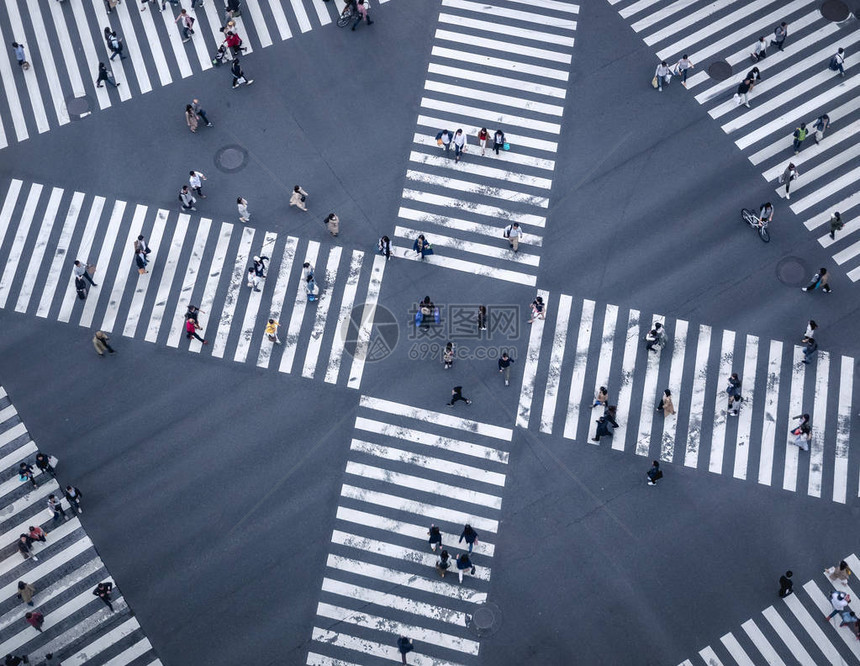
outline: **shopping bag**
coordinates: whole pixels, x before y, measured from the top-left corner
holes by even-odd
[[[655,75],[652,80],[651,84],[654,89],[658,88],[658,79],[656,75]]]

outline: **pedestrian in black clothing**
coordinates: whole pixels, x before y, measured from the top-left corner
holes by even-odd
[[[266,270],[265,262],[269,261],[269,257],[265,256],[253,256],[253,267],[256,275],[261,278],[265,278],[265,268]]]
[[[34,470],[32,466],[26,462],[22,462],[19,466],[19,478],[22,483],[29,480],[31,484],[34,488],[38,487],[34,477]]]
[[[662,478],[663,474],[660,468],[659,462],[653,459],[651,467],[646,474],[648,480],[647,482],[650,487],[656,485],[658,480]]]
[[[57,499],[55,495],[53,494],[48,496],[47,504],[53,515],[53,523],[59,520],[61,515],[65,520],[69,519],[61,505],[61,501]]]
[[[459,582],[462,583],[464,574],[468,570],[471,575],[474,575],[476,570],[467,553],[461,553],[457,558],[456,562],[459,578]]]
[[[658,322],[655,322],[652,328],[646,336],[646,349],[649,351],[655,351],[655,347],[662,348],[665,343],[665,332],[662,323]]]
[[[373,24],[373,22],[370,18],[368,9],[365,0],[357,0],[356,12],[354,21],[351,30],[355,30],[358,25],[364,18],[368,26]]]
[[[436,569],[442,578],[444,578],[446,572],[450,567],[450,557],[448,551],[443,549],[440,554],[439,559],[436,564]]]
[[[111,594],[113,587],[113,583],[109,581],[107,582],[100,582],[93,591],[93,595],[98,596],[108,607],[113,613],[114,609],[111,602]]]
[[[502,356],[499,358],[498,362],[499,372],[504,374],[505,386],[509,386],[510,374],[510,366],[515,361],[508,356],[507,352],[503,352]]]
[[[80,505],[82,494],[79,489],[68,484],[65,489],[64,494],[69,503],[72,510],[76,509],[79,514],[82,514],[82,509]]]
[[[606,436],[612,437],[612,428],[620,427],[615,419],[616,411],[616,406],[611,405],[606,408],[604,415],[597,420],[597,427],[595,435],[592,439],[592,441],[599,442],[601,437]]]
[[[739,412],[739,408],[732,406],[736,402],[741,402],[743,399],[741,395],[741,381],[737,373],[732,373],[728,380],[728,387],[725,389],[728,396],[727,414],[737,416]]]
[[[108,48],[112,53],[109,59],[113,60],[115,56],[119,55],[121,59],[127,59],[123,54],[123,45],[122,41],[110,27],[105,27],[104,33]]]
[[[99,285],[95,284],[88,269],[93,268],[88,265],[83,265],[79,260],[75,260],[73,272],[76,277],[80,277],[89,282],[91,286],[96,287]]]
[[[794,131],[793,135],[794,139],[793,144],[794,150],[794,154],[798,154],[801,149],[804,142],[808,135],[808,130],[805,123],[800,123],[799,127]]]
[[[98,73],[96,81],[96,87],[102,88],[103,86],[101,82],[105,81],[109,83],[115,88],[121,84],[114,81],[112,73],[109,73],[104,63],[100,62],[98,66]]]
[[[810,284],[802,288],[803,292],[813,291],[820,288],[824,292],[831,293],[831,288],[829,284],[829,274],[826,268],[821,267],[811,280]]]
[[[462,394],[462,386],[455,386],[452,390],[452,397],[449,403],[446,403],[450,406],[452,406],[458,401],[464,401],[467,405],[471,405],[471,400],[465,398]]]
[[[232,88],[235,89],[242,83],[246,85],[251,85],[254,81],[246,78],[240,64],[239,58],[234,58],[231,65],[231,71],[233,78]]]
[[[841,216],[839,212],[834,212],[831,217],[830,222],[830,230],[829,234],[831,239],[835,240],[835,235],[836,231],[840,231],[844,226]]]
[[[441,547],[442,543],[442,536],[440,528],[432,523],[428,532],[429,538],[428,542],[431,548],[435,552],[437,549],[437,547]]]
[[[17,546],[20,553],[25,560],[32,558],[35,562],[39,559],[33,554],[32,547],[32,541],[27,534],[21,534],[17,542]]]
[[[207,116],[206,112],[201,106],[198,99],[193,99],[191,104],[192,110],[195,114],[202,118],[208,128],[214,126],[209,120]]]
[[[782,51],[788,32],[787,23],[782,21],[779,26],[775,27],[774,32],[775,36],[771,43],[772,46],[776,46],[780,51]]]
[[[50,459],[45,453],[39,452],[36,456],[35,461],[38,468],[40,469],[42,473],[48,473],[53,477],[57,476],[55,470],[50,463]]]
[[[458,543],[462,543],[464,538],[468,546],[468,552],[472,554],[473,547],[478,541],[478,533],[472,528],[470,524],[465,524],[463,531],[460,536]]]
[[[478,306],[477,322],[477,326],[479,331],[483,331],[487,330],[487,311],[486,306],[482,305]]]
[[[501,129],[497,129],[494,134],[493,141],[493,148],[497,156],[499,155],[499,150],[504,148],[505,140],[505,134]]]
[[[408,652],[412,651],[414,647],[411,639],[402,634],[398,639],[397,643],[398,649],[401,655],[402,660],[402,664],[407,664],[406,656]]]
[[[753,85],[752,81],[748,78],[747,78],[738,85],[737,92],[737,105],[742,104],[748,108],[751,108],[748,99],[748,95]]]
[[[192,304],[188,304],[185,316],[186,320],[191,319],[197,324],[199,324],[198,317],[199,314],[204,313],[198,307]]]
[[[391,259],[391,251],[390,238],[387,236],[382,236],[378,242],[378,249],[381,254],[386,257],[386,261]]]
[[[780,585],[779,596],[783,598],[793,593],[793,582],[791,579],[793,575],[793,571],[789,570],[779,577],[779,583]]]
[[[816,353],[818,349],[818,345],[817,341],[813,338],[807,338],[803,350],[804,360],[803,358],[802,363],[806,364],[810,364],[810,358]]]

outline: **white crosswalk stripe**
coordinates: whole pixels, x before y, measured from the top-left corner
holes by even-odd
[[[27,652],[31,663],[41,663],[48,651],[65,664],[91,663],[97,654],[113,658],[103,663],[121,666],[143,656],[151,661],[157,656],[105,566],[66,499],[61,500],[66,518],[55,522],[45,504],[49,493],[62,498],[61,486],[50,474],[39,471],[34,462],[37,450],[4,389],[0,386],[0,479],[0,502],[3,506],[2,535],[4,558],[0,564],[0,650],[3,654]],[[32,558],[23,559],[14,544],[20,533],[27,533],[30,525],[40,526],[47,534],[45,542],[34,541]],[[112,612],[92,594],[97,583],[111,580],[114,584]],[[35,470],[37,487],[18,481],[18,463],[27,461]],[[21,579],[36,588],[31,609],[16,597]],[[22,620],[26,610],[38,611],[44,615],[43,631],[39,633]],[[62,477],[62,466],[56,471]]]
[[[5,2],[6,13],[0,14],[0,39],[7,45],[14,41],[22,43],[31,66],[26,72],[19,67],[12,49],[7,48],[0,60],[0,76],[5,94],[0,102],[0,148],[70,123],[68,101],[88,97],[94,101],[94,110],[107,108],[117,101],[124,102],[152,91],[154,86],[166,86],[174,81],[174,72],[181,79],[213,68],[212,58],[223,39],[223,4],[215,0],[193,10],[186,1],[185,8],[195,20],[193,38],[185,44],[175,19],[181,7],[168,3],[165,11],[159,14],[160,2],[121,2],[108,14],[103,0],[90,0],[76,3]],[[339,3],[319,0],[245,0],[243,16],[235,18],[237,32],[243,40],[247,57],[254,51],[322,26],[330,26],[340,9]],[[102,35],[104,26],[110,26],[122,40],[124,58],[108,59],[111,53]],[[99,62],[104,62],[120,86],[115,89],[109,83],[98,89],[95,83]],[[230,85],[229,66],[221,67],[225,88]],[[253,76],[253,61],[247,60],[244,67]]]
[[[435,251],[424,258],[426,264],[520,284],[535,285],[554,168],[576,28],[578,5],[560,2],[522,3],[517,0],[501,0],[488,4],[465,0],[443,0],[436,28],[413,147],[410,152],[402,205],[391,238],[394,257],[421,259],[412,249],[418,236],[423,234]],[[448,151],[436,142],[443,128],[453,134],[461,128],[467,145],[460,161],[456,161],[453,143]],[[517,253],[504,236],[505,228],[514,223],[520,225],[522,236]],[[502,131],[510,150],[494,150],[493,137],[497,129]],[[479,145],[478,133],[484,128],[489,135],[484,148]]]
[[[416,642],[408,663],[435,665],[474,663],[481,646],[469,628],[476,606],[486,602],[498,529],[512,429],[457,416],[453,411],[439,412],[362,394],[336,517],[307,664],[339,664],[364,663],[370,656],[397,658],[396,638],[403,632]],[[467,544],[458,540],[466,522],[479,533],[471,555],[474,573],[468,568],[460,584],[455,561],[459,554],[467,552]],[[435,569],[441,550],[432,551],[428,536],[431,523],[440,526],[443,546],[453,559],[444,577]]]
[[[617,450],[634,450],[636,454],[740,479],[755,478],[761,485],[781,485],[783,489],[844,503],[849,495],[860,494],[859,467],[849,468],[849,451],[852,414],[854,358],[819,350],[806,366],[800,346],[679,320],[665,320],[660,314],[644,315],[634,308],[625,313],[614,305],[601,306],[589,300],[578,301],[565,294],[556,295],[543,293],[548,318],[538,325],[553,332],[552,348],[541,355],[541,336],[533,329],[528,352],[531,369],[524,368],[521,401],[541,415],[539,421],[518,420],[518,425],[594,445],[595,421],[603,412],[591,406],[600,386],[608,388],[609,404],[616,405],[618,427],[598,444]],[[794,445],[795,417],[808,412],[813,433],[808,453]],[[664,323],[666,347],[648,352],[643,338],[654,322]],[[738,372],[743,400],[734,404],[740,414],[729,414],[726,389],[730,375]],[[666,388],[670,389],[676,414],[664,417],[657,404]]]
[[[860,152],[860,98],[855,94],[860,81],[856,76],[852,55],[860,39],[857,20],[836,23],[825,18],[819,2],[804,0],[778,3],[767,0],[620,0],[612,3],[656,54],[655,65],[663,58],[672,65],[686,52],[695,66],[687,81],[687,89],[695,89],[695,97],[720,124],[774,188],[776,195],[813,231],[818,230],[817,239],[854,283],[860,279],[860,244],[852,234],[860,227],[859,198],[854,189],[860,170],[856,163]],[[760,69],[761,79],[750,94],[750,110],[736,103],[735,90],[754,65]],[[732,66],[732,76],[720,82],[707,75],[710,63],[721,60]],[[778,179],[791,161],[797,166],[800,176],[791,184],[790,199]],[[761,34],[768,41],[767,58],[752,64],[750,53]],[[827,66],[839,47],[847,54],[844,78]],[[785,20],[789,32],[782,51],[772,44],[774,28]],[[813,124],[823,114],[829,115],[831,125],[817,144]],[[805,122],[810,134],[796,154],[793,134]],[[831,237],[829,222],[833,212],[840,212],[845,226]],[[649,70],[642,78],[654,75]]]
[[[15,310],[166,346],[257,365],[359,389],[365,361],[378,340],[373,323],[385,261],[381,255],[369,262],[362,251],[345,252],[339,247],[256,229],[164,209],[150,209],[146,206],[12,180],[0,185],[6,191],[0,215],[0,264],[4,264],[0,286],[0,306]],[[95,266],[94,281],[82,303],[75,290],[73,260]],[[258,292],[247,288],[248,272],[254,255],[271,257],[266,266],[269,276],[261,281]],[[199,305],[200,335],[211,344],[185,339],[185,314],[188,304]],[[320,263],[315,276],[321,292],[315,302],[309,302],[302,278],[302,262]],[[145,273],[139,275],[132,245],[139,235],[144,235],[151,249]],[[280,333],[283,344],[273,344],[264,333],[267,319],[284,320]]]
[[[740,631],[725,633],[716,641],[700,650],[699,654],[705,663],[746,666],[762,663],[778,666],[794,663],[810,666],[818,664],[860,664],[860,644],[850,626],[840,627],[842,619],[838,614],[827,622],[826,618],[833,610],[828,596],[835,590],[844,591],[852,595],[851,579],[847,585],[838,581],[832,582],[826,571],[816,579],[808,581],[801,586],[795,584],[792,593],[762,611],[763,618],[751,618],[743,623]],[[860,560],[853,554],[844,559],[851,568],[860,567]],[[695,663],[687,659],[681,665]]]

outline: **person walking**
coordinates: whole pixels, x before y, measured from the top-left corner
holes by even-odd
[[[202,329],[195,318],[190,317],[186,319],[185,327],[186,331],[186,337],[189,341],[193,338],[198,340],[204,345],[208,344],[208,341],[203,338],[201,338],[197,331]]]
[[[728,379],[728,387],[725,389],[728,396],[727,414],[735,416],[739,415],[739,409],[733,406],[735,402],[740,403],[743,399],[741,395],[741,381],[737,373],[732,373]]]
[[[831,288],[829,284],[829,273],[825,267],[821,267],[818,271],[812,278],[809,285],[802,287],[802,291],[806,292],[813,291],[820,288],[824,293],[831,293]]]
[[[599,442],[602,437],[606,436],[613,437],[612,428],[620,427],[615,418],[617,408],[613,405],[609,405],[606,409],[603,415],[596,421],[597,425],[595,435],[592,439],[592,441]]]
[[[593,409],[598,406],[606,407],[608,403],[608,389],[604,386],[599,386],[597,393],[591,408]]]
[[[133,244],[134,250],[136,254],[142,254],[144,258],[145,264],[148,265],[149,261],[148,256],[152,251],[145,239],[144,235],[139,235]]]
[[[432,551],[436,552],[437,548],[442,548],[442,536],[440,528],[434,524],[431,524],[428,533],[429,537],[428,542]]]
[[[76,509],[79,514],[82,514],[81,502],[82,498],[82,493],[78,488],[71,485],[67,485],[64,491],[64,495],[69,503],[70,507],[73,513]]]
[[[423,261],[427,255],[432,255],[434,252],[430,243],[422,233],[415,240],[413,244],[413,250]]]
[[[386,235],[379,239],[377,246],[379,252],[385,257],[388,262],[391,258],[391,242],[389,237]]]
[[[515,222],[506,227],[503,233],[504,237],[508,240],[510,248],[516,253],[518,252],[518,247],[520,240],[523,236],[522,230],[517,222]]]
[[[462,129],[457,129],[452,140],[455,150],[455,162],[459,162],[466,148],[467,142],[467,138]]]
[[[744,78],[749,80],[752,89],[759,83],[760,83],[762,79],[760,71],[758,67],[753,67],[747,74]]]
[[[112,73],[107,70],[106,66],[103,62],[99,62],[96,82],[96,87],[103,88],[102,81],[106,81],[116,88],[121,84],[115,81]]]
[[[459,577],[460,584],[462,584],[464,574],[468,571],[470,575],[474,575],[476,570],[467,553],[461,553],[456,560],[456,565]]]
[[[189,103],[186,107],[185,114],[186,122],[189,128],[192,133],[196,133],[198,125],[198,121],[197,116],[194,112],[192,107]]]
[[[776,46],[781,51],[783,51],[783,47],[788,34],[788,24],[784,21],[774,28],[774,38],[771,42],[771,46]]]
[[[494,134],[493,139],[493,148],[497,157],[499,154],[499,150],[504,148],[506,141],[505,134],[501,129],[497,129]]]
[[[437,145],[444,149],[447,157],[450,153],[450,150],[452,138],[453,138],[450,132],[446,129],[442,129],[437,133],[436,137]]]
[[[307,211],[306,201],[308,194],[303,188],[298,185],[295,185],[291,194],[289,202],[289,206],[295,206],[303,211]]]
[[[148,262],[146,255],[142,252],[136,252],[135,255],[135,263],[138,270],[139,274],[142,275],[148,272],[146,269]]]
[[[328,231],[332,237],[337,237],[339,233],[339,219],[337,215],[332,212],[327,217],[325,221],[325,225]]]
[[[202,181],[207,180],[204,174],[194,170],[189,171],[189,185],[194,192],[201,198],[206,198],[202,191]]]
[[[655,322],[652,328],[646,336],[645,338],[646,342],[646,349],[649,351],[659,351],[665,345],[666,339],[665,331],[661,322]]]
[[[355,30],[358,24],[364,19],[368,26],[373,24],[373,22],[370,18],[369,13],[369,2],[366,0],[357,0],[357,11],[351,30]]]
[[[196,306],[192,304],[188,304],[186,312],[184,316],[186,320],[191,319],[197,324],[199,324],[199,314],[203,314],[205,313]]]
[[[460,401],[464,401],[467,405],[471,405],[471,400],[465,398],[462,394],[462,386],[455,386],[452,390],[452,396],[450,402],[446,403],[449,406],[453,406],[456,402]]]
[[[695,67],[688,57],[686,52],[676,64],[675,69],[675,73],[682,78],[682,84],[686,89],[686,82],[689,70]]]
[[[831,613],[824,618],[824,622],[828,622],[835,616],[839,614],[847,608],[851,600],[850,594],[842,591],[833,590],[830,594],[828,598],[833,609]]]
[[[847,563],[843,560],[841,560],[838,565],[829,567],[830,568],[824,570],[825,575],[827,575],[832,582],[840,584],[847,587],[848,585],[848,581],[852,573]]]
[[[195,98],[192,101],[191,106],[193,111],[198,117],[202,118],[204,122],[207,127],[212,127],[213,125],[209,120],[206,112],[200,104],[199,100]]]
[[[489,134],[486,128],[481,128],[477,135],[477,141],[481,149],[481,155],[485,157],[485,152],[487,143],[489,139]]]
[[[249,267],[247,277],[247,286],[254,292],[261,292],[259,286],[261,279],[257,274],[253,267]]]
[[[510,368],[514,360],[510,358],[507,352],[503,352],[501,356],[498,361],[499,372],[503,374],[505,383],[505,387],[510,385]]]
[[[230,51],[232,58],[237,58],[245,52],[246,48],[242,45],[243,41],[239,35],[233,30],[227,30],[222,44],[231,50]]]
[[[659,461],[653,459],[651,467],[646,474],[647,479],[647,484],[650,486],[655,486],[658,480],[662,478],[663,474],[660,468]]]
[[[793,575],[793,571],[789,570],[779,577],[779,583],[780,586],[779,595],[782,599],[793,593],[793,582],[791,579]]]
[[[447,370],[451,368],[453,364],[454,358],[454,350],[452,342],[448,342],[443,352],[443,361],[444,369]]]
[[[52,520],[53,522],[57,522],[60,518],[62,516],[64,520],[68,520],[69,518],[62,507],[60,499],[59,501],[54,494],[50,494],[47,501],[47,504],[53,515]]]
[[[802,350],[804,357],[802,361],[803,364],[810,364],[811,362],[809,359],[816,353],[818,349],[818,345],[817,341],[813,338],[807,338]]]
[[[397,641],[397,646],[401,656],[402,664],[407,664],[406,655],[414,649],[412,640],[405,635],[401,634]],[[359,0],[360,4],[364,0]]]
[[[814,132],[814,136],[813,136],[815,144],[818,145],[824,137],[826,131],[830,124],[830,119],[828,114],[823,114],[817,118],[813,126]]]
[[[779,183],[785,185],[785,193],[786,199],[790,199],[790,188],[791,182],[799,177],[799,172],[794,163],[790,162],[779,177]]]
[[[188,185],[183,185],[179,194],[179,198],[182,210],[189,211],[196,211],[197,210],[195,206],[197,200],[192,194]]]
[[[808,451],[811,438],[811,426],[809,422],[810,418],[809,413],[805,413],[792,418],[798,420],[798,424],[791,432],[793,439],[788,442],[795,445],[804,451]]]
[[[249,221],[250,217],[247,200],[246,200],[241,196],[237,198],[237,208],[240,222],[245,223]]]
[[[24,70],[29,69],[29,64],[26,60],[24,45],[13,41],[11,44],[11,46],[15,54],[16,60],[19,66]]]
[[[470,524],[465,524],[459,539],[458,543],[462,543],[464,538],[468,547],[468,551],[471,555],[474,546],[478,541],[478,533],[472,528]]]
[[[487,331],[487,310],[485,305],[479,305],[477,315],[477,327],[480,336],[480,331]]]
[[[93,595],[101,599],[107,606],[111,612],[114,612],[111,596],[113,584],[110,580],[106,582],[100,582],[93,591]]]
[[[829,69],[833,71],[838,71],[840,76],[844,78],[844,63],[845,55],[844,48],[840,47],[835,55],[830,58],[829,65]]]
[[[767,45],[764,36],[761,36],[758,41],[755,45],[753,51],[750,55],[753,62],[758,62],[766,57],[767,53],[766,52]]]
[[[531,319],[529,319],[527,323],[533,323],[536,319],[545,320],[545,305],[541,296],[536,296],[531,305],[531,312],[532,314]]]
[[[280,340],[277,333],[278,329],[280,326],[279,322],[272,318],[269,318],[265,330],[265,332],[269,340],[275,344],[281,344]]]
[[[38,631],[41,632],[43,631],[42,627],[44,623],[44,618],[43,614],[37,611],[27,612],[25,615],[25,621]]]
[[[175,19],[175,23],[179,23],[183,37],[183,43],[190,41],[191,37],[195,32],[193,26],[195,19],[189,15],[185,9],[183,8]]]
[[[829,234],[831,239],[835,240],[835,235],[836,231],[840,231],[844,226],[841,216],[839,212],[834,212],[831,217],[829,224],[830,229]]]
[[[27,534],[21,534],[17,542],[17,547],[19,552],[25,560],[32,558],[34,561],[38,561],[38,557],[33,554],[32,547],[32,542]]]
[[[443,549],[440,554],[439,558],[436,563],[436,569],[442,578],[444,578],[447,571],[450,567],[450,556],[447,550]]]
[[[34,606],[33,598],[36,593],[36,589],[33,585],[20,580],[17,584],[17,591],[16,597],[27,605],[30,606]]]
[[[123,40],[117,36],[117,33],[109,28],[105,28],[106,38],[108,46],[112,53],[112,54],[108,59],[112,61],[118,54],[121,60],[128,58],[123,53],[124,49]],[[111,34],[107,34],[109,30]]]
[[[33,466],[26,462],[21,462],[18,469],[19,479],[22,482],[29,481],[34,489],[39,486],[36,481]]]
[[[809,340],[815,338],[815,333],[818,327],[817,323],[813,320],[809,320],[804,334],[802,338],[801,343],[805,343]]]
[[[55,478],[56,476],[56,472],[54,468],[50,463],[50,457],[40,451],[35,458],[35,462],[38,469],[43,473],[49,474]]]
[[[99,287],[93,280],[89,269],[95,270],[95,267],[88,264],[84,265],[79,260],[75,260],[73,271],[75,277],[79,277],[89,282],[92,287]]]
[[[752,82],[748,77],[738,85],[737,92],[737,106],[742,104],[748,108],[751,108],[748,101],[748,94],[752,87]]]
[[[664,83],[668,85],[671,80],[671,70],[664,59],[656,68],[654,78],[652,81],[652,86],[655,82],[658,92],[662,92]]]
[[[47,543],[46,534],[42,528],[37,526],[28,526],[28,535],[32,544],[38,541],[42,543]]]
[[[808,135],[808,131],[805,123],[800,123],[799,127],[797,127],[793,134],[794,139],[793,144],[794,150],[794,154],[798,154],[802,148],[803,143]]]
[[[250,85],[255,81],[252,79],[247,79],[242,69],[239,58],[238,57],[233,59],[231,66],[231,73],[233,77],[232,88],[235,89],[241,84]]]
[[[94,335],[92,339],[92,343],[99,357],[103,357],[106,350],[111,354],[115,354],[115,350],[109,345],[109,337],[105,332],[98,330]]]
[[[664,391],[660,401],[655,411],[662,411],[665,419],[665,417],[676,414],[670,389],[666,388]]]

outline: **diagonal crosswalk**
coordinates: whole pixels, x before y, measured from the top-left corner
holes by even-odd
[[[836,264],[845,267],[851,281],[860,281],[860,212],[857,208],[860,198],[853,187],[860,173],[860,100],[855,91],[860,82],[852,65],[860,37],[857,21],[851,16],[840,23],[827,19],[822,3],[811,0],[778,1],[774,0],[698,0],[679,2],[668,0],[608,0],[654,50],[658,58],[673,65],[686,53],[694,64],[686,87],[775,188],[772,201],[782,200],[817,237],[820,245],[830,251]],[[789,33],[782,52],[770,45],[765,59],[753,64],[750,55],[758,38],[764,34],[770,44],[775,26],[787,21]],[[734,92],[754,65],[762,75],[749,97],[751,109],[737,105]],[[722,81],[709,77],[709,64],[722,60],[731,66],[732,76]],[[778,180],[790,161],[795,164],[801,176],[792,183],[788,194]],[[847,55],[844,78],[828,68],[829,60],[842,47]],[[821,114],[828,114],[831,124],[817,145],[812,137],[814,123]],[[793,132],[805,122],[811,134],[795,155]],[[839,211],[845,226],[831,238],[829,221],[833,212]]]
[[[409,664],[438,665],[476,664],[480,643],[469,628],[472,614],[487,600],[511,439],[511,429],[387,400],[361,396],[334,528],[307,663],[313,665],[368,663],[371,657],[398,660],[397,639],[401,633],[413,638],[415,650],[409,654]],[[430,550],[427,529],[434,523],[442,530],[442,546],[454,558],[467,547],[457,541],[466,522],[480,534],[471,557],[476,570],[459,583],[454,564],[443,579],[434,568],[439,555]]]
[[[860,664],[860,642],[850,627],[840,627],[841,617],[837,615],[828,622],[821,622],[833,609],[827,598],[833,590],[848,592],[854,598],[851,579],[847,585],[839,581],[834,583],[825,572],[799,587],[795,584],[794,593],[762,611],[763,618],[751,618],[741,625],[742,631],[730,632],[720,637],[719,643],[707,646],[698,652],[700,659],[686,660],[678,666],[693,666],[698,664],[751,666],[757,664],[781,665],[797,663],[808,665],[819,664]],[[851,569],[860,566],[860,560],[853,554],[845,559]]]
[[[396,226],[392,238],[392,252],[399,257],[420,260],[411,248],[420,233],[434,246],[434,254],[425,258],[426,263],[517,283],[535,285],[548,206],[578,15],[578,5],[560,2],[522,3],[512,0],[498,0],[489,4],[466,0],[442,0],[426,79]],[[441,129],[462,129],[467,141],[466,151],[459,163],[436,142]],[[517,252],[512,251],[502,232],[513,223],[518,223],[524,234]],[[500,128],[511,150],[493,152],[493,134]],[[485,127],[489,135],[484,155],[478,141],[478,132]]]
[[[618,428],[599,445],[746,480],[751,477],[761,484],[845,503],[849,494],[860,496],[860,468],[849,471],[849,446],[852,415],[854,359],[821,350],[805,365],[800,345],[746,335],[632,309],[625,312],[613,303],[601,306],[589,299],[577,302],[569,295],[540,292],[547,306],[547,319],[533,323],[517,425],[591,444],[602,408],[592,409],[595,394],[602,385],[609,389],[609,403],[617,406]],[[808,453],[789,443],[795,415],[810,413],[813,434]],[[737,416],[729,414],[726,390],[731,373],[740,375],[743,399]],[[665,347],[649,353],[643,339],[656,321],[663,323],[667,341]],[[665,417],[656,408],[664,389],[670,389],[677,414]],[[549,354],[539,354],[543,340],[551,339]]]
[[[44,3],[9,0],[0,9],[0,38],[5,46],[15,41],[23,44],[31,69],[22,71],[11,48],[4,48],[0,61],[0,77],[5,95],[0,96],[0,148],[67,124],[73,119],[150,92],[155,88],[213,68],[212,58],[225,36],[221,29],[227,21],[222,0],[210,0],[194,8],[186,0],[175,6],[168,2],[166,11],[160,12],[160,1],[141,3],[136,0],[121,1],[110,14],[104,0],[78,0]],[[343,4],[321,0],[244,0],[242,15],[234,20],[247,54],[313,29],[333,25]],[[183,6],[196,21],[192,40],[185,44],[174,20]],[[110,27],[123,41],[123,59],[108,60],[111,54],[103,35],[104,27]],[[120,86],[97,88],[95,82],[99,62],[105,62]],[[90,101],[91,110],[69,112],[70,100]],[[225,86],[229,85],[230,75],[227,67],[223,67]],[[253,63],[247,62],[244,67],[253,75]]]
[[[32,664],[41,663],[47,653],[53,653],[56,663],[70,664],[99,663],[108,666],[126,666],[133,663],[160,666],[160,661],[75,514],[65,499],[62,506],[69,518],[58,523],[54,522],[45,504],[48,493],[63,497],[58,482],[48,474],[39,472],[35,464],[36,448],[4,389],[0,386],[0,467],[4,481],[0,482],[0,497],[4,507],[1,527],[3,559],[0,563],[0,654],[27,654]],[[34,542],[34,558],[24,560],[18,552],[15,543],[20,533],[26,533],[31,525],[40,526],[47,534],[45,543]],[[114,583],[112,613],[92,592],[97,584],[110,580]],[[28,462],[36,472],[37,488],[19,481],[17,469],[20,462]],[[17,597],[19,580],[36,588],[32,607],[26,605]],[[23,618],[27,611],[39,611],[45,618],[42,634],[29,626]]]
[[[385,264],[384,258],[289,236],[162,209],[73,192],[14,179],[8,182],[0,211],[0,262],[5,266],[0,281],[0,308],[14,308],[15,312],[71,323],[121,336],[246,363],[356,388],[360,385]],[[77,298],[72,267],[75,259],[94,265],[96,287],[90,287],[85,301]],[[185,311],[192,302],[200,308],[199,321],[209,345],[185,338]],[[269,257],[268,273],[257,292],[247,287],[247,272],[255,255]],[[142,233],[152,249],[146,274],[139,274],[134,259],[133,243]],[[309,303],[302,273],[305,260],[315,266],[320,298]],[[270,342],[264,331],[269,318],[279,321],[281,345]]]

